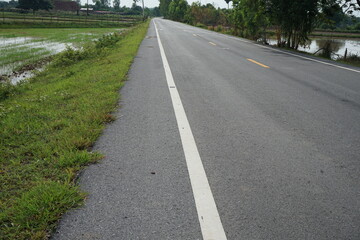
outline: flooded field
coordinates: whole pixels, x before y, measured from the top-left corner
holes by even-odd
[[[17,37],[15,38],[0,38],[0,75],[4,75],[12,73],[17,67],[25,63],[38,60],[38,59],[58,53],[66,49],[67,45],[71,46],[71,45],[59,42],[54,42],[46,41],[39,39],[28,37]]]
[[[25,65],[31,64],[45,58],[58,53],[64,50],[68,47],[76,48],[81,46],[82,44],[98,38],[102,35],[117,31],[121,31],[124,29],[117,29],[111,28],[109,29],[6,29],[6,32],[0,32],[0,76],[8,78],[14,84],[33,75],[31,70],[18,72],[17,70],[21,67]]]
[[[332,58],[333,59],[335,60],[340,57],[343,57],[347,48],[348,55],[351,54],[355,54],[360,55],[360,39],[346,39],[342,38],[326,37],[320,37],[318,38],[311,38],[311,41],[309,41],[307,46],[300,46],[298,50],[310,53],[314,53],[325,46],[328,43],[330,43],[331,50],[333,51]],[[273,39],[268,40],[268,41],[270,45],[277,45],[277,40]]]

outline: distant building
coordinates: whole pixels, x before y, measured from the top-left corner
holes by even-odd
[[[93,8],[81,8],[80,11],[86,11],[84,12],[89,11],[89,12],[94,10],[93,9]]]
[[[56,0],[52,3],[54,3],[54,8],[52,9],[59,11],[74,11],[78,12],[80,9],[80,7],[78,3],[73,1],[62,1]]]

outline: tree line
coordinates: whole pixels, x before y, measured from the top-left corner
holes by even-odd
[[[137,5],[138,0],[133,0],[133,4],[130,8],[125,6],[121,7],[120,4],[120,0],[92,0],[92,4],[89,4],[88,8],[91,8],[96,11],[99,10],[118,12],[125,15],[140,15],[144,13],[142,7]],[[54,5],[54,0],[11,0],[10,2],[0,1],[0,8],[17,8],[35,11],[42,10],[49,10],[53,9]],[[158,7],[152,8],[148,8],[144,7],[145,16],[155,17],[161,15]],[[81,6],[81,0],[74,0],[78,5],[78,6],[86,8],[87,4]],[[70,0],[60,0],[65,2],[72,1]]]
[[[173,20],[201,26],[202,25],[230,29],[233,34],[255,40],[261,40],[266,42],[268,29],[270,28],[275,32],[277,40],[279,46],[285,46],[289,48],[297,49],[300,45],[304,45],[308,39],[308,35],[317,27],[323,25],[333,26],[346,18],[351,25],[351,19],[360,23],[359,19],[351,15],[360,9],[360,0],[259,0],[225,0],[227,4],[232,4],[232,9],[225,9],[215,8],[212,4],[202,5],[197,1],[189,5],[186,0],[160,0],[159,8],[162,15],[166,18]]]

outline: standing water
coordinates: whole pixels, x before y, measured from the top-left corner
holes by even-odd
[[[24,65],[32,62],[37,61],[43,58],[60,52],[66,49],[66,44],[58,42],[47,41],[40,39],[29,37],[25,37],[3,38],[0,37],[0,78],[9,78],[12,83],[15,84],[22,80],[34,76],[31,70],[27,71],[23,71],[19,73],[15,70]]]
[[[317,37],[319,38],[314,37],[316,38],[311,38],[307,46],[299,46],[298,50],[314,54],[316,52],[320,49],[324,47],[327,43],[330,43],[330,46],[333,53],[332,55],[332,59],[336,60],[337,59],[344,56],[346,50],[347,48],[348,56],[351,54],[355,54],[360,55],[360,39],[346,39],[342,38],[326,37]],[[268,41],[270,45],[276,45],[277,41],[274,39],[269,39]]]

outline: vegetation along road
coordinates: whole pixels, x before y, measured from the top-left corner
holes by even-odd
[[[80,182],[82,189],[89,193],[85,206],[70,212],[64,216],[52,239],[279,239],[360,239],[360,187],[360,69],[298,53],[285,51],[262,45],[243,39],[217,33],[162,19],[153,19],[129,73],[129,80],[122,90],[121,110],[116,113],[117,120],[109,125],[93,149],[104,154],[105,158],[98,164],[89,167],[81,175]]]

